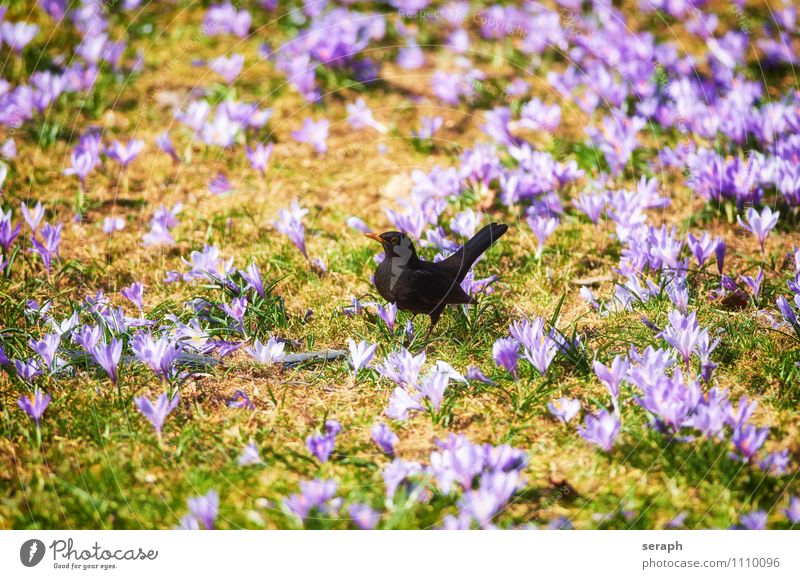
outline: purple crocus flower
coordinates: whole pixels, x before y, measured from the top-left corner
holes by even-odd
[[[311,481],[302,481],[300,484],[300,493],[289,496],[283,503],[286,509],[304,521],[313,510],[324,511],[332,510],[336,506],[329,503],[336,493],[337,487],[337,483],[333,480],[329,480],[316,479]]]
[[[220,304],[221,309],[237,323],[237,329],[244,334],[244,315],[245,315],[248,303],[246,297],[238,297],[231,300],[231,304],[223,303]]]
[[[354,503],[347,509],[351,519],[358,528],[362,530],[372,530],[377,526],[381,518],[381,514],[373,510],[369,505],[357,503]]]
[[[136,334],[131,341],[131,348],[137,359],[149,367],[159,377],[164,381],[169,380],[173,373],[173,366],[177,359],[180,351],[179,344],[165,334],[155,339],[147,332],[141,331]]]
[[[669,326],[659,335],[664,339],[682,356],[685,364],[688,367],[691,355],[697,347],[700,340],[701,333],[708,331],[702,330],[697,323],[695,311],[685,316],[678,310],[673,310],[668,314]]]
[[[203,22],[203,32],[209,36],[224,35],[228,34],[243,38],[248,36],[252,20],[250,13],[244,9],[238,10],[229,2],[222,3],[210,6],[205,15]]]
[[[180,400],[180,396],[178,392],[170,399],[165,392],[158,397],[154,405],[150,400],[143,396],[134,398],[134,403],[136,407],[152,424],[156,432],[158,439],[161,441],[163,424],[166,418],[177,406]]]
[[[117,367],[121,357],[123,342],[113,337],[109,345],[102,341],[98,342],[91,351],[91,354],[96,363],[102,367],[114,385],[118,385]]]
[[[757,510],[742,515],[740,519],[741,528],[747,530],[765,530],[767,523],[767,513],[762,510]]]
[[[438,371],[423,379],[419,387],[420,393],[430,400],[432,406],[435,411],[439,411],[445,391],[449,383],[450,378],[449,373]]]
[[[31,384],[35,378],[43,373],[43,371],[36,360],[31,358],[26,361],[18,360],[14,360],[14,364],[18,377]]]
[[[23,202],[20,207],[25,221],[29,227],[32,233],[35,233],[39,226],[46,212],[39,201],[36,205],[32,210]]]
[[[326,422],[324,433],[311,435],[306,438],[306,445],[310,452],[322,463],[327,462],[334,449],[336,436],[341,430],[341,426],[338,421],[330,420]]]
[[[218,57],[212,61],[209,65],[211,69],[222,77],[228,85],[232,85],[241,72],[245,59],[241,54],[234,54],[229,57],[223,56]]]
[[[51,396],[48,394],[43,394],[42,391],[37,388],[34,393],[33,397],[20,396],[18,400],[18,406],[30,416],[35,422],[38,428],[41,418],[48,406],[51,400]]]
[[[126,223],[124,218],[119,216],[115,217],[105,217],[102,224],[102,231],[106,234],[110,235],[116,232],[124,229]]]
[[[159,135],[156,139],[156,144],[159,149],[164,152],[168,154],[176,163],[180,161],[180,158],[177,153],[170,138],[168,131],[165,131]]]
[[[260,172],[264,177],[266,172],[266,168],[272,153],[273,147],[273,143],[268,143],[266,146],[262,143],[258,143],[252,151],[248,145],[246,152],[247,158],[252,168]]]
[[[558,219],[554,217],[548,217],[540,215],[534,215],[527,218],[527,222],[537,240],[537,246],[536,257],[539,258],[544,250],[544,245],[546,241],[555,230],[559,223]]]
[[[696,238],[690,232],[687,236],[687,244],[698,263],[698,267],[702,267],[707,260],[716,252],[718,246],[722,240],[719,238],[713,238],[705,231],[700,238]]]
[[[394,333],[397,311],[397,306],[393,303],[388,303],[385,307],[380,305],[376,305],[376,311],[381,320],[386,324],[386,326],[390,333]]]
[[[297,141],[301,143],[307,143],[312,145],[316,152],[321,154],[327,152],[327,140],[329,132],[329,122],[326,118],[316,122],[310,118],[306,118],[301,129],[296,130],[292,132],[292,137]]]
[[[740,455],[748,461],[752,461],[765,442],[769,432],[769,428],[764,428],[760,429],[751,424],[744,424],[736,430],[731,438],[731,441]]]
[[[473,380],[481,382],[485,384],[492,385],[496,383],[490,379],[477,367],[473,366],[468,366],[465,375],[468,380]]]
[[[472,209],[468,209],[455,215],[454,219],[450,222],[450,226],[453,232],[470,239],[474,234],[480,221],[480,215],[475,213]]]
[[[254,441],[250,440],[248,444],[243,449],[237,460],[238,466],[247,466],[261,464],[263,461],[260,456],[258,449]]]
[[[272,364],[281,362],[286,356],[284,352],[285,342],[280,342],[273,337],[270,337],[266,344],[262,344],[259,339],[256,339],[252,348],[247,348],[246,351],[258,362],[262,364]]]
[[[29,346],[41,357],[45,364],[51,371],[55,369],[56,354],[61,342],[61,338],[60,334],[56,332],[56,333],[47,334],[41,339],[37,341],[33,339],[29,340]]]
[[[27,46],[36,35],[39,29],[37,25],[23,22],[12,23],[7,21],[0,22],[0,35],[4,43],[15,53],[21,54],[22,50]]]
[[[493,357],[495,364],[504,368],[513,376],[514,380],[517,380],[517,371],[518,365],[520,344],[514,338],[500,338],[493,344]]]
[[[278,215],[278,219],[275,223],[276,229],[281,233],[288,236],[290,240],[301,252],[306,259],[308,259],[305,242],[304,226],[301,218],[308,213],[308,209],[301,208],[296,200],[294,200],[290,209],[281,209]]]
[[[610,367],[604,365],[597,361],[593,361],[593,369],[595,373],[607,388],[613,399],[619,398],[619,388],[621,383],[627,375],[630,365],[629,360],[622,356],[616,356],[612,361]]]
[[[737,221],[741,227],[751,232],[757,239],[760,245],[762,256],[764,253],[764,244],[772,229],[777,225],[780,213],[774,212],[768,207],[764,207],[760,215],[754,208],[750,207],[746,213],[746,219],[747,223],[743,222],[740,216],[737,216]]]
[[[369,344],[365,339],[358,343],[351,339],[348,340],[351,362],[355,375],[359,369],[368,367],[377,347],[377,344]]]
[[[222,195],[228,193],[233,190],[233,187],[225,174],[220,172],[210,180],[208,186],[208,190],[215,195]]]
[[[759,298],[761,287],[764,275],[763,268],[759,268],[758,273],[755,278],[751,276],[740,274],[739,279],[743,282],[750,288],[753,293],[753,300],[757,303]]]
[[[435,117],[422,116],[420,123],[420,129],[412,131],[412,136],[417,139],[422,140],[428,140],[432,139],[434,135],[443,125],[443,119],[437,116]]]
[[[546,376],[547,371],[555,357],[559,347],[555,340],[543,333],[529,346],[523,349],[524,358],[529,361],[542,377]]]
[[[593,194],[585,193],[580,193],[579,198],[572,202],[575,208],[584,213],[589,218],[592,223],[597,224],[606,205],[607,201],[606,195],[597,193]]]
[[[49,275],[53,258],[58,256],[58,252],[61,239],[62,223],[58,223],[55,227],[46,222],[40,233],[42,239],[40,242],[34,234],[30,239],[33,246],[31,251],[39,254],[45,266],[46,271]]]
[[[120,291],[121,295],[133,303],[140,311],[144,309],[142,304],[144,285],[140,282],[135,282]]]
[[[800,524],[800,497],[792,496],[789,501],[789,506],[783,511],[786,516],[791,523],[795,525]]]
[[[579,400],[566,398],[562,398],[549,403],[548,403],[547,407],[552,415],[565,424],[569,422],[580,412],[581,404]]]
[[[604,410],[601,410],[597,413],[586,416],[584,428],[579,427],[578,432],[580,436],[589,442],[598,446],[606,452],[610,452],[619,433],[620,427],[620,422],[616,416]]]
[[[86,150],[75,149],[70,156],[71,165],[64,170],[64,175],[74,175],[78,176],[80,183],[84,185],[87,177],[97,164],[97,157],[94,152]]]
[[[358,130],[366,127],[370,127],[381,133],[385,133],[389,130],[385,126],[374,119],[372,111],[366,104],[361,97],[354,103],[348,103],[346,107],[348,114],[347,122],[352,127]]]
[[[111,146],[107,147],[105,151],[108,157],[116,161],[121,165],[124,170],[139,154],[144,149],[144,141],[136,139],[132,139],[124,145],[118,141],[114,141]]]
[[[0,247],[1,245],[7,254],[11,246],[19,234],[21,228],[21,224],[17,223],[16,227],[12,227],[11,220],[11,211],[9,210],[6,212],[0,211]]]
[[[214,529],[219,507],[219,498],[218,494],[215,490],[211,490],[206,495],[187,499],[187,503],[190,513],[189,517],[191,517],[200,524],[207,530],[212,530]]]
[[[371,435],[374,442],[378,445],[380,449],[390,457],[394,457],[395,453],[394,447],[399,441],[399,437],[393,432],[389,426],[384,423],[379,423],[372,428]]]
[[[265,290],[262,277],[256,263],[252,263],[244,270],[239,270],[239,273],[248,285],[248,287],[253,288],[258,295],[263,298],[265,297]]]
[[[385,413],[388,417],[397,420],[404,421],[408,419],[408,413],[411,411],[423,411],[424,407],[414,398],[413,398],[401,387],[399,386],[394,389],[390,398],[388,407],[386,408]]]
[[[232,398],[228,400],[228,407],[233,408],[242,408],[250,410],[255,410],[255,405],[247,394],[247,393],[240,389],[237,389],[234,394]]]

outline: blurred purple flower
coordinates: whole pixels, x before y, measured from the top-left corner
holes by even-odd
[[[237,460],[237,464],[240,466],[247,466],[261,464],[263,461],[260,456],[258,448],[254,442],[251,439],[242,451]]]
[[[116,338],[112,338],[111,342],[107,345],[104,341],[100,341],[92,348],[90,352],[95,362],[103,368],[114,385],[118,385],[118,380],[117,367],[121,358],[122,348],[122,342]]]
[[[35,233],[39,226],[46,212],[39,201],[36,205],[33,209],[31,209],[23,202],[20,207],[24,219],[33,234]]]
[[[784,513],[790,522],[795,525],[800,524],[800,497],[795,496],[791,496],[789,500],[789,504],[788,508],[784,509]]]
[[[250,150],[249,145],[246,150],[246,154],[252,168],[258,171],[262,174],[262,177],[265,176],[267,165],[271,156],[273,148],[273,143],[268,143],[266,146],[262,143],[257,143],[255,149]]]
[[[308,212],[306,208],[301,208],[296,200],[293,200],[290,209],[281,209],[278,215],[278,219],[275,223],[276,229],[281,233],[288,236],[290,240],[301,252],[306,259],[308,259],[305,242],[304,227],[302,219]]]
[[[111,146],[106,148],[105,152],[108,157],[118,162],[124,169],[137,157],[144,147],[144,141],[133,138],[124,145],[118,141],[114,141]]]
[[[244,57],[240,54],[234,54],[229,57],[223,56],[218,57],[212,61],[209,65],[211,69],[222,77],[228,85],[232,85],[241,72],[244,64]]]
[[[610,452],[619,433],[620,425],[618,418],[605,410],[601,410],[597,413],[586,416],[584,427],[579,427],[578,432],[580,436],[589,442],[598,446],[606,452]]]
[[[0,23],[0,34],[4,44],[8,46],[13,52],[20,54],[25,47],[31,42],[38,32],[39,28],[34,24],[29,24],[22,22],[13,23],[8,21],[4,21]]]
[[[102,231],[106,234],[110,235],[117,231],[120,231],[124,229],[126,223],[124,217],[105,217],[103,221],[102,227]]]
[[[43,394],[42,391],[37,388],[32,397],[20,396],[18,400],[18,406],[29,415],[31,419],[33,419],[38,427],[42,416],[49,404],[51,400],[50,394]]]
[[[393,432],[389,426],[384,423],[379,423],[372,428],[371,435],[374,442],[379,446],[381,450],[389,456],[394,458],[395,452],[394,446],[399,442],[399,437]]]
[[[328,137],[329,129],[329,122],[326,118],[316,122],[310,118],[306,118],[301,129],[296,130],[292,132],[292,137],[297,141],[301,143],[307,143],[312,145],[316,152],[321,154],[327,152],[327,145],[326,141]]]
[[[374,129],[381,133],[385,133],[389,130],[385,126],[374,119],[371,109],[367,106],[363,99],[359,98],[355,103],[348,103],[346,107],[348,114],[347,122],[354,129],[361,129],[369,127]]]
[[[408,413],[411,411],[423,411],[424,407],[416,400],[409,395],[402,387],[399,386],[394,389],[390,398],[388,407],[386,408],[385,413],[388,417],[397,420],[404,421],[408,419]]]
[[[323,511],[328,511],[334,506],[329,503],[336,493],[337,483],[333,480],[329,480],[316,479],[311,481],[304,481],[300,482],[300,494],[293,494],[283,501],[284,507],[305,522],[312,510]]]
[[[208,190],[215,195],[222,195],[228,193],[233,190],[233,187],[224,173],[220,172],[208,182]]]
[[[143,396],[134,398],[134,403],[136,407],[142,414],[146,418],[151,422],[156,432],[158,439],[161,440],[164,422],[166,418],[177,406],[180,400],[180,396],[177,392],[170,400],[165,392],[158,397],[154,405],[150,400]]]
[[[751,232],[758,240],[763,256],[765,242],[771,231],[777,225],[780,214],[779,212],[774,212],[768,207],[764,207],[760,215],[754,208],[750,207],[746,213],[746,223],[742,221],[741,216],[737,216],[737,221],[741,227]]]
[[[381,320],[385,323],[387,328],[390,333],[394,333],[397,311],[397,306],[393,303],[387,303],[385,307],[378,304],[376,306],[376,311]]]
[[[348,512],[351,519],[360,530],[372,530],[377,526],[381,518],[381,514],[375,511],[368,505],[363,504],[355,503],[349,506]]]
[[[200,524],[207,530],[214,530],[219,508],[219,496],[215,490],[211,490],[205,495],[187,499],[187,503],[190,513],[187,517],[191,517]]]
[[[565,424],[569,422],[577,415],[581,408],[581,404],[579,400],[565,398],[561,398],[552,402],[548,403],[547,407],[551,414]]]
[[[174,364],[178,358],[180,350],[178,343],[165,334],[156,339],[148,332],[140,331],[131,339],[131,348],[136,358],[151,369],[162,381],[167,381],[172,377]]]
[[[135,282],[120,291],[121,295],[133,303],[140,311],[143,310],[143,305],[142,301],[143,297],[144,285],[140,282]]]
[[[255,291],[260,297],[265,298],[265,289],[259,269],[255,263],[251,263],[245,270],[239,270],[240,274],[249,287],[255,290]]]
[[[59,247],[61,239],[62,224],[60,223],[54,227],[48,223],[45,223],[40,234],[42,238],[41,243],[37,238],[35,234],[30,237],[33,247],[30,251],[34,252],[40,255],[46,270],[49,275],[53,258],[58,256]]]
[[[520,345],[514,338],[500,338],[493,344],[493,357],[495,364],[506,369],[516,381],[518,376],[517,373]]]
[[[767,513],[761,510],[757,510],[741,515],[740,520],[741,528],[747,530],[765,530],[767,525]]]
[[[258,362],[264,364],[272,364],[281,362],[286,356],[284,352],[285,343],[277,341],[274,337],[270,337],[266,344],[262,344],[259,339],[256,339],[252,348],[247,348],[246,351]]]
[[[358,343],[351,339],[348,340],[351,364],[354,370],[354,374],[357,374],[359,369],[368,367],[369,363],[372,359],[378,344],[371,344],[364,340]]]

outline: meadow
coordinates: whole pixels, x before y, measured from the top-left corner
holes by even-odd
[[[566,0],[535,2],[337,1],[43,0],[4,3],[0,16],[0,529],[791,529],[800,523],[800,213],[800,100],[795,72],[800,46],[798,10],[789,0]],[[448,307],[427,340],[428,321],[383,301],[371,282],[382,248],[363,233],[398,230],[411,236],[421,257],[442,260],[492,221],[510,226],[461,284],[476,304]]]

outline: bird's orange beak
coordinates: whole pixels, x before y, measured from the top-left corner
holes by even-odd
[[[370,232],[363,234],[367,237],[376,241],[380,243],[383,243],[383,239],[378,235],[374,233]]]

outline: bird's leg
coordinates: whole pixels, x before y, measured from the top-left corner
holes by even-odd
[[[427,343],[429,337],[432,331],[439,319],[441,315],[441,309],[436,309],[430,313],[430,324],[428,329],[423,339],[423,342]]]

